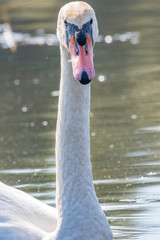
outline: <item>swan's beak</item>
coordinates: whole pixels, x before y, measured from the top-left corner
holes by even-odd
[[[87,84],[94,78],[95,74],[94,66],[93,61],[93,47],[92,40],[89,34],[88,33],[84,35],[84,34],[80,33],[82,32],[75,34],[75,32],[72,36],[69,42],[69,50],[71,55],[71,59],[73,71],[73,75],[76,80],[77,80],[82,84]]]

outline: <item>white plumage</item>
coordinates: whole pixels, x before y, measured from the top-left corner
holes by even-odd
[[[93,39],[95,43],[98,32],[97,21],[93,9],[87,4],[83,2],[71,2],[63,7],[60,11],[58,19],[57,34],[60,42],[61,60],[61,73],[60,90],[57,125],[56,138],[56,170],[57,175],[56,184],[56,193],[57,211],[53,208],[46,205],[19,190],[14,189],[1,183],[0,186],[0,240],[92,240],[113,240],[112,233],[105,215],[102,210],[97,199],[93,184],[93,180],[90,159],[89,115],[90,109],[90,85],[82,85],[73,78],[72,64],[68,61],[70,58],[70,53],[66,44],[66,40],[64,20],[74,24],[80,28],[92,18],[93,22]]]

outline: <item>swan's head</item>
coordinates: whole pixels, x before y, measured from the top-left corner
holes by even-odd
[[[91,6],[84,2],[74,1],[76,2],[71,2],[63,6],[60,10],[58,18],[57,29],[57,35],[61,45],[66,48],[70,52],[74,78],[82,84],[87,84],[94,78],[95,74],[94,66],[93,61],[93,48],[97,38],[98,34],[98,28],[97,21],[94,10],[91,7]]]

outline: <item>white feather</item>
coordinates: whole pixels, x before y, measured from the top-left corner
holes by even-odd
[[[79,13],[84,12],[84,18],[77,15],[76,21],[81,24],[88,19],[93,18],[93,35],[95,38],[98,33],[96,18],[94,12],[90,6],[83,2],[72,2],[61,9],[59,16],[57,31],[60,42],[61,56],[61,73],[60,90],[57,125],[56,138],[56,194],[57,210],[44,204],[23,192],[12,188],[0,183],[0,240],[90,240],[112,240],[113,238],[107,219],[100,206],[94,189],[91,165],[90,160],[90,139],[89,128],[90,122],[89,118],[90,110],[90,85],[82,85],[73,79],[72,66],[70,63],[70,55],[65,45],[64,24],[64,19],[67,8],[70,15],[72,15],[71,7],[76,7]],[[79,10],[82,5],[83,11]],[[85,9],[87,5],[87,16]]]

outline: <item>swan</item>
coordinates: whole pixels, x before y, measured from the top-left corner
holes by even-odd
[[[100,206],[94,189],[90,157],[90,138],[89,129],[90,121],[89,117],[90,107],[90,83],[95,74],[93,60],[93,47],[98,35],[98,27],[96,17],[94,11],[91,6],[84,2],[75,1],[67,4],[61,8],[58,16],[57,29],[57,35],[60,43],[61,65],[60,96],[59,97],[56,136],[56,145],[55,149],[56,155],[56,209],[50,207],[19,190],[10,187],[0,182],[0,240],[47,240],[112,240],[113,236],[107,219]]]

